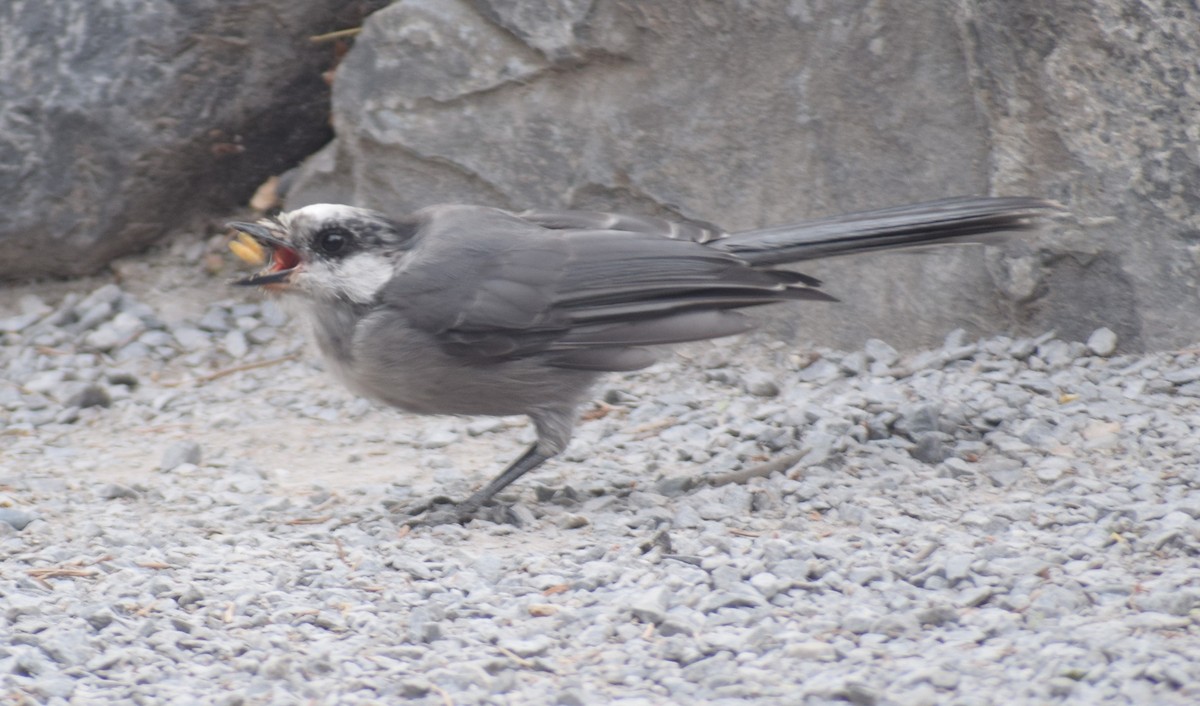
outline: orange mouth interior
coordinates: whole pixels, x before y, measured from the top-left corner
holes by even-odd
[[[267,272],[274,273],[292,269],[296,267],[299,263],[299,257],[296,251],[289,248],[277,246],[273,249],[271,266]]]

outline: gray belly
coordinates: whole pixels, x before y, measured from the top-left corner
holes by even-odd
[[[347,350],[321,350],[332,373],[357,393],[414,413],[508,416],[529,414],[537,409],[572,408],[584,400],[598,375],[593,372],[561,369],[547,366],[535,357],[509,360],[469,360],[446,354],[431,335],[402,324],[393,317],[370,316],[360,322]]]

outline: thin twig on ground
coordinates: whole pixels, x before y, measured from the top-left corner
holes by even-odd
[[[205,383],[236,373],[270,366],[298,359],[302,355],[299,353],[293,353],[278,358],[248,363],[223,369],[207,375],[197,378],[197,382]]]
[[[753,467],[715,476],[708,480],[709,485],[720,486],[732,483],[744,483],[754,478],[765,477],[777,472],[785,472],[797,464],[809,453],[809,449],[804,449],[799,452],[770,461]]]

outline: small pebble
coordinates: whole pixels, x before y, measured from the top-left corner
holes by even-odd
[[[109,407],[112,403],[112,399],[108,392],[102,387],[98,385],[87,385],[71,396],[67,402],[67,406],[74,407],[82,409],[92,407]]]
[[[558,525],[564,529],[577,529],[588,526],[590,524],[590,520],[586,516],[569,514],[563,516]]]
[[[899,354],[897,350],[889,344],[879,339],[872,338],[867,340],[864,345],[863,351],[870,361],[881,363],[885,365],[894,365],[899,359]]]
[[[223,346],[230,356],[239,359],[245,357],[249,349],[249,346],[245,335],[242,331],[234,329],[227,332],[222,339]]]
[[[13,508],[5,507],[0,507],[0,521],[18,531],[25,529],[26,526],[37,517],[27,512]]]
[[[100,490],[99,494],[101,498],[108,499],[137,498],[139,496],[138,492],[124,485],[115,483],[105,484]]]
[[[751,374],[744,377],[744,382],[747,392],[758,397],[774,397],[779,395],[780,389],[777,383],[771,376],[763,374]]]
[[[1118,340],[1117,335],[1111,330],[1105,327],[1101,327],[1092,332],[1086,343],[1088,350],[1094,355],[1104,357],[1110,356],[1117,351]]]
[[[159,465],[159,470],[166,472],[174,470],[185,464],[199,465],[202,455],[200,445],[193,441],[181,441],[173,444],[165,450]]]
[[[174,329],[171,333],[175,341],[184,352],[191,352],[205,349],[211,344],[211,340],[208,334],[197,328],[182,326]]]
[[[670,595],[666,588],[660,586],[645,591],[636,597],[630,607],[633,616],[642,622],[657,623],[662,622],[666,616],[666,609],[670,601]]]

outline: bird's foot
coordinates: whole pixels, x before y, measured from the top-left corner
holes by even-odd
[[[390,509],[402,516],[401,523],[411,527],[444,525],[451,524],[465,524],[471,520],[478,509],[456,501],[446,496],[437,496],[405,507],[395,507]]]
[[[443,525],[464,525],[474,519],[474,512],[460,510],[456,504],[440,507],[432,507],[424,511],[418,516],[411,516],[402,522],[409,527],[431,527]]]
[[[496,524],[507,524],[520,526],[528,524],[535,519],[528,509],[519,505],[503,505],[489,504],[481,506],[470,501],[456,502],[444,496],[440,496],[399,511],[408,517],[401,522],[410,527],[428,527],[453,524],[465,524],[475,519],[490,521]]]

